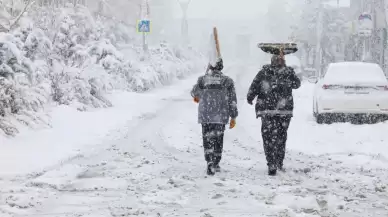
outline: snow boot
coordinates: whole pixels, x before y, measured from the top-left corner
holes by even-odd
[[[272,165],[268,167],[268,175],[273,176],[275,176],[277,172],[277,170],[276,166]]]
[[[207,175],[209,175],[213,176],[215,173],[214,163],[212,162],[208,162],[207,167]]]
[[[215,164],[214,168],[216,172],[221,172],[221,168],[220,168],[219,164]]]
[[[279,164],[281,163],[277,164],[277,169],[282,172],[285,172],[285,170],[283,166],[283,164]]]

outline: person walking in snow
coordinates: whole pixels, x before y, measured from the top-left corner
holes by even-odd
[[[202,126],[203,145],[205,154],[205,159],[207,162],[207,175],[213,175],[221,170],[219,164],[222,157],[225,126],[230,121],[230,129],[234,128],[236,124],[236,119],[238,115],[237,100],[234,83],[232,79],[222,73],[223,65],[223,60],[219,59],[214,67],[209,64],[209,71],[203,76],[199,77],[191,92],[191,95],[196,103],[199,103],[198,110],[198,121]]]
[[[251,105],[253,105],[253,100],[257,97],[255,108],[257,118],[261,117],[262,123],[261,130],[264,149],[268,167],[268,174],[272,176],[276,174],[278,169],[284,171],[283,166],[283,162],[285,157],[285,153],[287,137],[287,133],[291,119],[293,115],[294,104],[293,100],[292,89],[298,89],[301,85],[301,81],[296,75],[294,69],[290,67],[287,67],[283,56],[278,55],[274,55],[271,59],[271,64],[265,65],[262,68],[255,77],[249,89],[247,96],[247,102]]]

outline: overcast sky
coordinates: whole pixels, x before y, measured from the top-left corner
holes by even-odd
[[[350,0],[339,0],[339,5],[342,7],[349,7],[350,5]],[[330,3],[330,5],[337,6],[337,0],[331,0]]]
[[[237,17],[244,18],[256,18],[265,13],[268,7],[269,1],[278,1],[276,0],[192,0],[188,10],[188,18],[218,18],[220,19]],[[176,1],[186,2],[189,0],[170,0],[173,6],[174,17],[180,18],[182,14],[180,6]],[[350,5],[350,0],[339,0],[340,6],[345,7]],[[337,6],[337,0],[331,0],[330,5]],[[153,0],[156,1],[167,1],[165,0]],[[295,0],[289,0],[291,2]],[[297,1],[303,1],[301,0],[296,0]]]
[[[192,0],[188,12],[188,17],[191,18],[220,18],[220,19],[236,17],[247,18],[254,18],[258,16],[258,14],[263,13],[267,10],[267,4],[269,0]],[[180,7],[178,3],[174,4],[174,13],[175,17],[181,17],[181,11]],[[184,2],[188,0],[178,0]]]

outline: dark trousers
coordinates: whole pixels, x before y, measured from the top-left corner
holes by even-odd
[[[224,137],[225,125],[221,124],[202,124],[203,148],[204,146],[205,159],[208,163],[212,162],[217,165],[221,161],[223,149],[223,141]]]
[[[291,117],[287,116],[267,116],[261,118],[262,122],[262,126],[261,129],[263,141],[264,149],[268,166],[283,166],[283,162],[285,157],[286,145],[287,137],[287,133],[291,119]]]

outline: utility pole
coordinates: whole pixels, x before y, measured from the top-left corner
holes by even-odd
[[[189,42],[188,25],[188,21],[187,14],[188,8],[192,0],[187,0],[183,1],[177,0],[181,7],[183,16],[182,17],[182,25],[181,27],[182,41],[185,46],[187,46]]]
[[[383,1],[382,3],[383,11],[382,9],[383,13],[384,21],[385,21],[383,26],[384,26],[382,30],[382,66],[385,73],[388,78],[387,70],[386,57],[386,56],[385,52],[388,46],[388,36],[387,31],[388,31],[387,27],[388,27],[387,19],[388,7],[388,3],[387,1]]]
[[[321,45],[321,41],[323,29],[323,7],[322,0],[319,0],[318,10],[318,14],[316,28],[316,35],[317,39],[316,46],[316,53],[315,68],[318,74],[318,77],[322,76],[321,75],[322,56]]]

